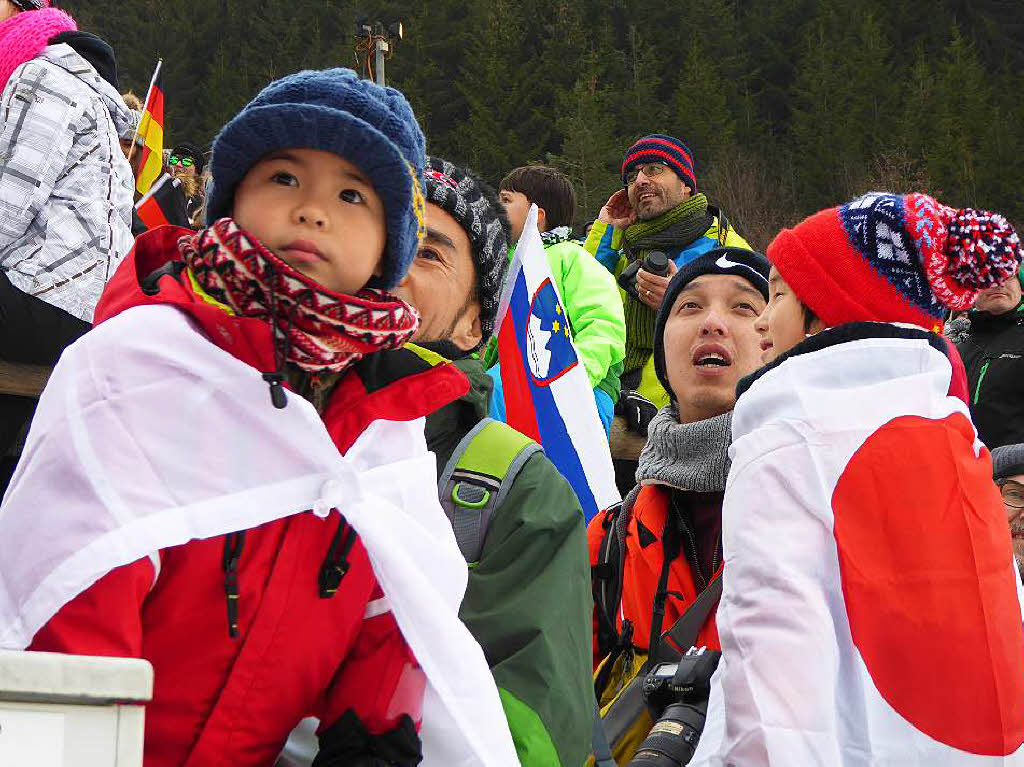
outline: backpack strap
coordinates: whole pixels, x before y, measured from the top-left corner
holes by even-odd
[[[717,246],[721,247],[725,246],[730,226],[729,222],[725,215],[723,210],[719,207],[713,206],[709,206],[709,210],[717,219],[718,223]]]
[[[599,547],[597,561],[592,568],[592,588],[598,622],[598,646],[601,656],[606,655],[618,645],[620,638],[615,624],[622,593],[623,579],[625,535],[640,488],[637,484],[623,501],[605,510],[602,516],[603,535]]]
[[[504,499],[526,461],[541,449],[540,445],[502,422],[485,417],[459,442],[439,478],[438,487],[440,502],[453,527],[458,545],[467,562],[475,564],[481,555],[491,515]]]

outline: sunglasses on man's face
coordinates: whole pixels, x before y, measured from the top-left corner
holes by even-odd
[[[173,166],[180,165],[184,167],[192,167],[196,162],[190,157],[178,157],[172,155],[169,159],[169,164]]]
[[[12,0],[12,3],[22,11],[39,10],[45,6],[42,0]],[[56,3],[53,3],[55,8]]]

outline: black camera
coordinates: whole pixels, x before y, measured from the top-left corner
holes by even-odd
[[[644,678],[642,690],[645,701],[656,722],[630,762],[630,767],[682,767],[690,762],[704,727],[711,679],[721,657],[720,651],[690,648],[679,662],[659,664]]]
[[[618,285],[635,299],[639,300],[636,283],[637,272],[642,268],[647,272],[663,276],[668,273],[668,256],[662,251],[652,251],[641,261],[635,261],[626,266],[618,277]]]

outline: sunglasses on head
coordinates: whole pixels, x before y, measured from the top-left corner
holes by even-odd
[[[178,165],[185,167],[192,167],[196,162],[190,157],[180,157],[172,155],[169,159],[169,164],[173,166]]]

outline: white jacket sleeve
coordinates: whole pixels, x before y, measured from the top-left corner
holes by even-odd
[[[26,233],[29,226],[46,204],[57,180],[64,170],[74,139],[73,127],[84,108],[57,89],[46,66],[30,61],[15,71],[7,85],[0,100],[0,261],[8,246]]]

